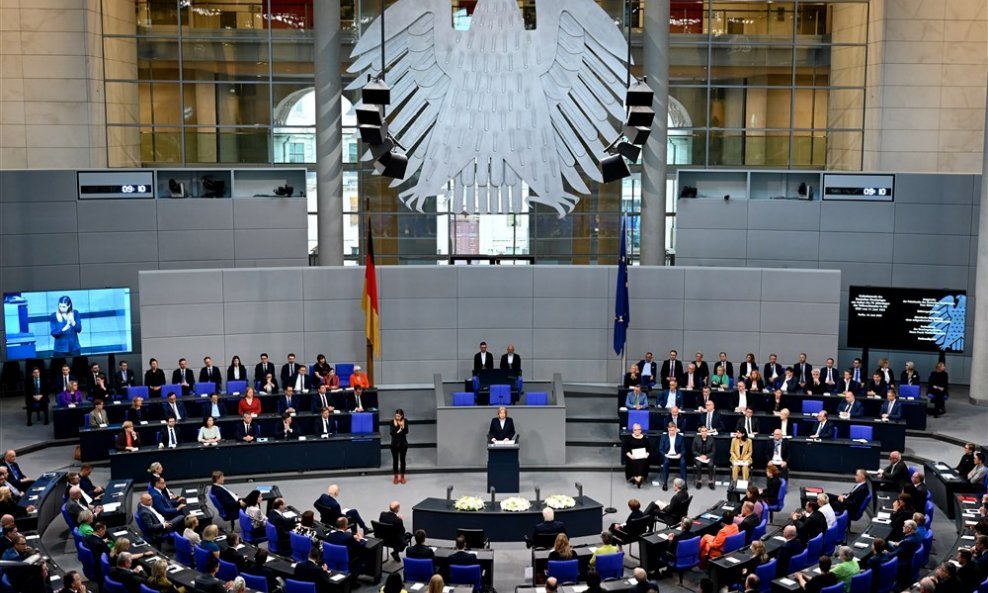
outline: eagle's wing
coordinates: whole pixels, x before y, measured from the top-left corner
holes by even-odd
[[[578,193],[588,194],[589,190],[580,175],[580,171],[594,181],[602,182],[598,161],[603,157],[603,146],[615,138],[625,118],[623,102],[625,89],[627,41],[608,14],[594,0],[566,0],[566,2],[550,3],[538,13],[538,30],[531,33],[537,36],[540,56],[550,56],[536,65],[548,103],[554,136],[555,151],[559,154],[561,174]]]
[[[962,351],[964,347],[964,340],[966,313],[966,295],[960,295],[956,297],[952,296],[943,297],[931,310],[931,321],[927,327],[938,334],[936,344],[944,351]]]
[[[385,10],[387,81],[391,88],[391,105],[387,108],[390,131],[406,148],[410,157],[405,179],[411,179],[422,166],[422,159],[414,157],[417,145],[427,146],[441,110],[441,106],[451,82],[444,65],[448,64],[458,33],[452,29],[448,0],[400,0]],[[379,74],[381,70],[381,32],[379,17],[365,29],[351,55],[355,59],[347,71],[359,74],[346,90],[359,89],[367,83],[367,75]],[[371,157],[368,150],[362,158],[368,161]],[[396,180],[392,185],[398,185],[402,181]]]

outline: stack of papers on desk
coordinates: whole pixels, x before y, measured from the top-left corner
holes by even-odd
[[[198,497],[194,496],[186,498],[186,503],[191,505],[192,504],[196,504],[200,503]]]
[[[737,480],[735,489],[738,490],[746,490],[748,486],[748,480],[742,480]]]
[[[120,502],[112,502],[108,503],[102,504],[103,508],[103,512],[106,513],[117,511],[120,508],[121,504]]]
[[[112,535],[116,538],[123,537],[129,535],[129,532],[126,530],[118,530],[120,531],[112,532],[114,533]]]
[[[423,583],[416,583],[412,585],[408,588],[412,591],[418,591],[422,589],[424,585]]]
[[[797,583],[793,580],[788,578],[789,577],[784,577],[779,579],[778,579],[780,583],[787,586],[791,586],[796,584]]]
[[[738,558],[731,556],[725,557],[726,561],[733,564],[737,564],[741,562]]]

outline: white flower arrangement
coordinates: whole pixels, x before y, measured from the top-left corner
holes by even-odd
[[[513,496],[504,499],[499,503],[501,510],[511,512],[520,512],[529,510],[531,507],[530,501],[522,497],[517,496]]]
[[[566,495],[556,494],[547,497],[545,500],[545,505],[556,510],[572,508],[577,504],[573,497]]]
[[[485,507],[485,503],[480,497],[474,496],[463,496],[455,501],[454,506],[455,510],[468,511],[482,511]]]

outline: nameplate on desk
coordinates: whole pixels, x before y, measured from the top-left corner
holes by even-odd
[[[68,403],[68,408],[75,408],[77,404],[71,403],[69,405]]]
[[[140,423],[138,424],[143,425],[147,425],[148,423],[148,421],[146,420],[142,420],[138,422]]]
[[[266,563],[271,562],[277,559],[275,556],[269,556],[266,561]]]
[[[417,591],[422,589],[424,585],[423,583],[416,583],[412,585],[408,588],[412,591]]]
[[[39,499],[39,496],[37,495],[33,495],[27,498],[30,501],[35,501]]]
[[[784,537],[780,535],[775,535],[777,536],[773,536],[772,539],[784,542],[787,541]]]
[[[856,542],[853,544],[855,548],[864,549],[871,547],[867,543],[863,542]]]
[[[106,423],[102,423],[98,425],[100,429],[101,428],[107,428],[108,426],[108,424]]]
[[[331,435],[327,433],[323,433],[320,437],[322,439],[328,439],[330,436]]]
[[[268,442],[268,438],[264,437],[261,437],[256,440],[261,443],[265,443]]]
[[[292,511],[287,511],[281,514],[286,518],[293,519],[298,515]]]
[[[729,556],[725,558],[726,561],[732,564],[737,564],[741,562],[739,559],[732,556]]]
[[[305,441],[306,439],[306,437],[304,436],[299,436],[298,439],[300,441]]]
[[[183,567],[178,565],[170,565],[167,570],[168,572],[173,573],[183,570]]]
[[[333,582],[339,582],[345,579],[346,578],[346,574],[342,573],[336,573],[329,578]]]
[[[119,530],[121,531],[113,532],[113,536],[116,537],[122,537],[127,535],[130,533],[126,530]]]
[[[232,393],[233,396],[237,396],[241,395],[241,392],[237,391]]]
[[[121,504],[120,502],[112,502],[103,504],[103,512],[106,513],[114,512],[120,508]]]
[[[575,585],[571,586],[571,588],[574,593],[583,593],[588,590],[588,586],[586,585]]]
[[[186,503],[189,504],[197,504],[199,501],[198,497],[194,496],[186,498]],[[195,491],[193,490],[193,492],[197,492]],[[188,495],[188,490],[187,493]]]
[[[31,534],[33,535],[28,535],[24,536],[25,538],[25,540],[32,540],[40,538],[40,535],[36,534]]]
[[[959,538],[963,540],[968,540],[973,541],[976,539],[975,536],[971,535],[964,535]]]
[[[796,584],[797,583],[793,580],[786,577],[783,577],[779,579],[779,583],[788,586],[792,586]]]

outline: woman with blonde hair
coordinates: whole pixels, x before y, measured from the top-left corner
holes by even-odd
[[[181,586],[177,586],[168,579],[167,573],[168,563],[165,559],[160,559],[153,562],[151,566],[151,574],[145,583],[146,586],[162,593],[185,593],[185,588]]]
[[[427,593],[444,593],[444,589],[445,585],[443,578],[438,574],[432,576],[428,584]]]
[[[220,548],[215,540],[219,535],[219,530],[218,526],[214,524],[209,524],[203,531],[201,544],[199,544],[200,548],[209,551],[214,557],[219,558]]]
[[[574,558],[574,553],[567,535],[565,533],[561,533],[556,536],[553,548],[548,557],[549,560],[569,560]]]
[[[198,518],[194,516],[187,516],[184,521],[184,526],[185,528],[181,536],[188,540],[189,540],[192,545],[199,545],[201,542],[201,536],[195,531],[198,526]]]

